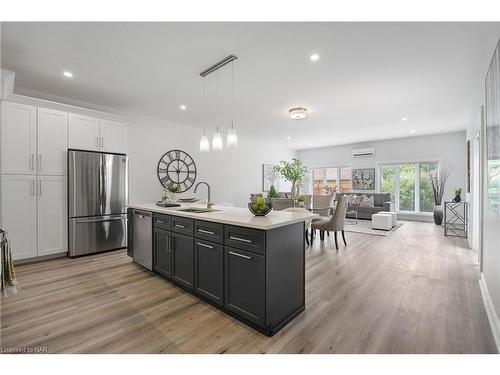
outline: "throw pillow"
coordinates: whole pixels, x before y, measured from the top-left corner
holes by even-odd
[[[361,195],[357,196],[359,195],[353,195],[352,202],[351,204],[354,206],[361,206],[362,202],[362,197]]]
[[[362,204],[363,207],[374,207],[374,196],[368,197],[365,195],[363,195]]]

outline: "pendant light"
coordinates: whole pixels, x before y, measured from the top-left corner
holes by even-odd
[[[222,149],[222,138],[220,133],[219,131],[218,118],[219,90],[219,71],[217,70],[216,74],[217,84],[216,105],[216,124],[217,122],[216,132],[213,137],[212,144],[212,149],[215,151],[221,151]]]
[[[232,96],[231,101],[231,127],[228,132],[227,137],[227,146],[228,148],[237,146],[237,136],[236,132],[234,128],[234,61],[232,61],[231,64],[231,92]]]
[[[205,133],[205,129],[204,128],[203,135],[200,140],[200,152],[209,152],[210,148],[210,146],[208,138]]]
[[[199,146],[200,148],[200,152],[209,152],[210,150],[210,144],[207,136],[206,135],[205,127],[203,130],[203,135],[200,140]],[[204,77],[203,82],[203,101],[205,105],[206,103],[206,80]]]

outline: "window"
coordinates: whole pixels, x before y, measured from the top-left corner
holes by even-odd
[[[318,195],[325,194],[325,186],[333,190],[343,192],[348,192],[352,191],[351,167],[333,167],[331,168],[315,168],[312,170],[313,190],[313,194]]]
[[[434,198],[431,185],[425,172],[438,171],[438,163],[434,162],[421,162],[419,163],[395,164],[382,165],[380,168],[380,191],[391,193],[391,201],[396,211],[427,212],[432,212],[434,205]]]

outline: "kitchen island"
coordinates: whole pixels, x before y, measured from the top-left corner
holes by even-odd
[[[304,222],[314,214],[273,211],[265,217],[254,216],[245,208],[221,207],[213,206],[207,213],[199,207],[187,205],[174,208],[165,208],[150,204],[133,204],[128,207],[128,253],[136,262],[184,290],[219,308],[228,314],[267,335],[272,336],[303,311],[305,307],[305,273]]]

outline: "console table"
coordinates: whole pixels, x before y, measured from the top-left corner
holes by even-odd
[[[451,201],[449,202],[445,202],[444,209],[444,232],[445,236],[454,236],[467,238],[467,202],[457,202]]]

